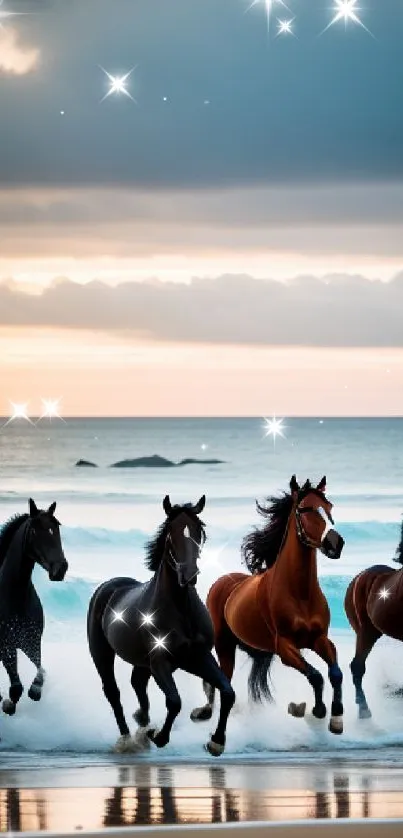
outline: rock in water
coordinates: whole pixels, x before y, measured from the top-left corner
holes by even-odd
[[[93,462],[82,459],[78,460],[75,465],[77,467],[98,467],[97,464],[93,463]]]
[[[221,464],[223,461],[217,459],[203,460],[188,458],[189,459],[184,459],[177,463],[158,455],[153,455],[129,459],[125,459],[111,465],[110,468],[134,468],[138,467],[149,468],[170,468],[179,467],[192,464],[211,465]]]
[[[129,468],[142,467],[151,468],[149,467],[167,468],[174,467],[175,463],[158,455],[154,455],[150,456],[147,456],[130,459],[125,459],[111,465],[112,468]]]

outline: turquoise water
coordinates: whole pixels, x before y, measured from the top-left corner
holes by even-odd
[[[345,616],[343,604],[346,587],[355,574],[373,563],[386,563],[395,568],[393,559],[399,538],[403,508],[403,419],[324,419],[284,419],[285,438],[266,438],[263,419],[121,419],[44,421],[35,426],[19,421],[0,429],[0,521],[25,510],[30,496],[42,507],[55,499],[70,573],[64,584],[50,583],[41,568],[35,569],[35,582],[45,609],[47,622],[44,643],[48,679],[42,704],[34,706],[25,698],[14,719],[2,719],[3,749],[107,751],[116,736],[116,728],[86,648],[85,621],[89,598],[99,582],[118,574],[148,579],[143,560],[145,543],[163,520],[162,499],[169,492],[172,501],[195,501],[204,493],[208,498],[203,514],[209,538],[201,560],[198,586],[202,597],[219,574],[241,569],[240,544],[246,533],[259,522],[254,501],[286,490],[292,473],[301,481],[317,481],[326,473],[329,498],[333,501],[336,525],[347,543],[338,563],[318,557],[319,578],[331,610],[331,632],[338,646],[345,673],[350,732],[337,741],[324,729],[323,735],[286,717],[286,705],[297,688],[310,699],[309,689],[298,675],[277,664],[278,709],[265,738],[261,739],[261,728],[245,729],[238,716],[233,718],[233,755],[256,753],[271,747],[281,751],[302,748],[388,747],[403,744],[401,705],[392,701],[385,705],[384,685],[398,679],[398,658],[403,672],[402,645],[383,640],[372,654],[367,677],[372,700],[382,724],[366,733],[355,727],[355,709],[348,665],[353,653],[354,638]],[[191,465],[180,468],[122,470],[109,468],[117,460],[157,454],[176,462],[186,457],[224,460],[219,465]],[[168,757],[195,756],[206,734],[188,721],[187,709],[182,721],[177,722]],[[200,684],[180,678],[189,710],[202,700]],[[127,667],[119,662],[117,667],[129,713],[135,708]],[[246,703],[247,669],[241,655],[235,678],[237,692]],[[97,469],[79,469],[74,466],[80,457],[97,463]],[[159,720],[164,714],[163,698],[155,692],[154,703]],[[20,669],[29,684],[31,666],[23,660]],[[0,690],[5,694],[6,675],[0,672]]]

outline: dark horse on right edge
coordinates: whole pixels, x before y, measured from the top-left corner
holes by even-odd
[[[345,600],[345,611],[349,621],[356,634],[356,646],[355,655],[350,665],[352,673],[360,719],[370,718],[372,714],[368,706],[365,694],[362,688],[362,682],[366,669],[366,661],[373,647],[383,634],[403,642],[403,567],[398,571],[386,565],[375,565],[358,574],[347,588]],[[396,550],[395,561],[403,566],[403,524],[402,522],[400,542]]]
[[[343,732],[342,673],[338,665],[336,648],[328,637],[330,614],[328,604],[319,584],[317,573],[317,549],[330,559],[339,559],[345,542],[333,527],[332,505],[325,495],[327,481],[324,476],[315,488],[308,479],[301,489],[294,474],[290,482],[290,493],[278,498],[269,498],[269,506],[256,505],[260,514],[268,520],[266,526],[253,532],[243,541],[244,560],[252,574],[234,573],[222,576],[212,585],[207,598],[207,605],[214,624],[216,653],[223,671],[230,681],[234,672],[236,647],[246,652],[253,660],[249,683],[249,694],[255,702],[271,696],[267,678],[273,658],[278,655],[283,664],[296,670],[305,676],[313,689],[315,697],[314,716],[322,720],[327,713],[323,698],[324,680],[320,672],[307,662],[301,654],[301,649],[311,649],[326,662],[333,693],[329,730],[336,735]],[[192,719],[196,721],[211,717],[215,689],[204,683],[207,704],[192,711]],[[305,704],[289,704],[290,715],[304,716]]]

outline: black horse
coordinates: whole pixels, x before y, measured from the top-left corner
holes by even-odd
[[[52,503],[48,510],[38,509],[34,501],[29,499],[29,513],[16,515],[4,524],[0,531],[0,658],[10,678],[9,700],[3,701],[3,711],[9,715],[13,715],[23,692],[23,687],[18,673],[17,660],[17,650],[21,650],[37,668],[36,676],[29,689],[28,696],[35,701],[39,701],[41,697],[45,674],[41,664],[41,642],[44,626],[43,608],[31,578],[35,563],[40,564],[48,573],[51,581],[62,581],[68,568],[68,564],[64,555],[59,530],[60,524],[54,516],[56,502]]]
[[[104,583],[95,591],[89,606],[87,625],[90,652],[102,682],[104,693],[113,710],[121,736],[115,748],[120,751],[131,750],[133,745],[122,707],[114,673],[115,654],[133,666],[131,682],[140,706],[133,716],[141,729],[149,726],[149,702],[147,687],[151,675],[165,696],[167,712],[165,721],[160,731],[147,730],[147,735],[157,747],[162,748],[169,742],[172,725],[181,708],[181,700],[173,676],[175,670],[180,669],[199,677],[218,689],[222,695],[218,727],[205,748],[216,757],[224,751],[228,716],[235,701],[235,693],[211,652],[213,645],[213,627],[208,611],[196,592],[195,585],[198,572],[197,561],[206,537],[204,525],[198,517],[205,505],[205,495],[196,504],[172,505],[167,495],[162,504],[167,517],[148,546],[146,564],[154,574],[150,581],[142,583],[130,578],[116,578]]]

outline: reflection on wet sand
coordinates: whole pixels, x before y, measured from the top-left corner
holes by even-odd
[[[394,781],[387,788],[387,773],[384,783],[379,784],[379,777],[358,774],[350,776],[348,771],[335,770],[324,772],[323,766],[298,773],[298,782],[290,783],[286,789],[273,782],[265,787],[251,788],[250,778],[244,785],[250,788],[227,788],[229,770],[218,765],[198,770],[204,774],[204,781],[197,786],[189,774],[189,784],[178,785],[175,769],[165,766],[148,766],[143,764],[117,768],[116,784],[111,788],[8,788],[0,789],[0,831],[4,832],[96,830],[103,827],[124,827],[165,824],[218,823],[242,821],[291,821],[299,819],[388,818],[403,818],[403,783]],[[243,766],[238,773],[248,775],[248,766]]]

